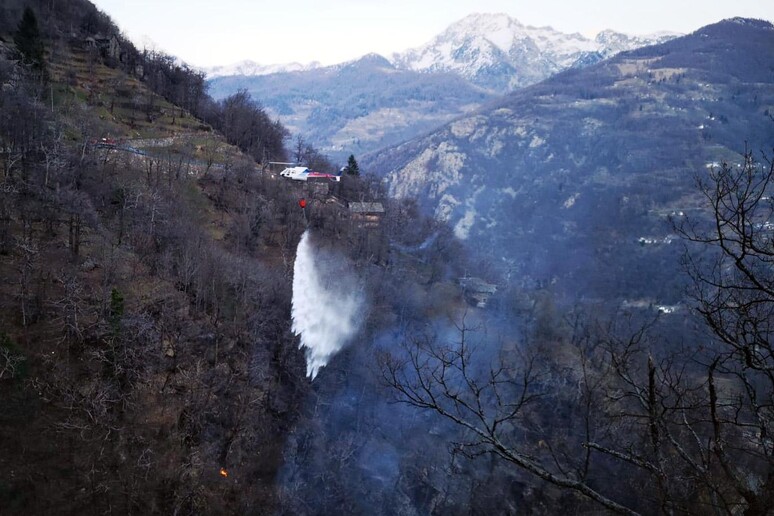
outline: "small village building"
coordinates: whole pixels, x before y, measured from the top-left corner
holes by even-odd
[[[371,228],[378,227],[380,224],[385,212],[384,206],[379,202],[349,202],[348,207],[351,220],[361,227]]]
[[[459,279],[459,284],[462,290],[464,297],[468,303],[480,308],[484,308],[491,296],[495,294],[497,290],[497,286],[486,282],[480,278],[467,276]]]

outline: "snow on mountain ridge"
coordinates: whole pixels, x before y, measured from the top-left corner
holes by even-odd
[[[526,26],[505,13],[492,14],[472,14],[453,24],[425,45],[392,55],[392,59],[396,67],[424,72],[445,71],[455,72],[484,87],[511,89],[539,81],[566,68],[597,61],[622,51],[664,41],[673,35],[630,36],[612,31],[603,31],[593,40],[576,33],[566,34],[549,27],[538,27]],[[493,68],[498,68],[500,75],[494,73]]]
[[[444,33],[453,32],[464,35],[475,34],[486,35],[486,39],[502,51],[507,53],[511,48],[514,34],[525,28],[519,21],[502,13],[490,15],[482,14],[473,14],[452,25],[443,33],[437,37],[442,37]]]
[[[668,40],[677,35],[662,33],[644,36],[631,36],[610,30],[600,32],[595,39],[589,39],[578,33],[566,34],[549,27],[526,26],[505,13],[469,15],[451,25],[425,45],[394,54],[387,59],[370,55],[323,69],[337,70],[368,58],[373,66],[383,69],[393,65],[395,69],[422,72],[449,72],[457,74],[480,88],[499,94],[538,82],[567,68],[586,66],[624,51]],[[324,68],[319,63],[262,65],[249,60],[233,64],[202,69],[209,79],[231,76],[245,77],[304,71]]]
[[[318,68],[322,65],[316,61],[307,64],[303,64],[296,62],[281,64],[262,65],[250,60],[244,60],[239,62],[228,65],[222,65],[202,68],[209,80],[218,77],[237,76],[235,75],[247,76],[257,76],[278,73],[302,71]]]
[[[681,35],[673,32],[664,31],[643,35],[628,35],[610,29],[606,29],[598,33],[595,37],[594,42],[601,46],[600,52],[603,56],[608,57],[620,52],[634,49],[639,47],[662,43]]]

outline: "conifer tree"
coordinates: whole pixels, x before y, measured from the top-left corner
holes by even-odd
[[[14,35],[14,41],[24,63],[30,65],[37,70],[43,70],[44,66],[44,47],[36,17],[33,10],[29,7],[26,7],[23,13],[22,18]]]
[[[359,167],[354,155],[350,155],[348,159],[347,165],[346,170],[347,168],[347,174],[350,175],[359,176],[360,174]]]

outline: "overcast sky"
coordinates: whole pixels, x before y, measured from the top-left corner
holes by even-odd
[[[174,55],[194,66],[224,65],[247,59],[263,64],[319,61],[324,64],[334,64],[375,52],[386,55],[425,43],[452,23],[471,13],[503,12],[528,25],[552,27],[563,32],[579,32],[588,36],[608,28],[631,34],[644,34],[663,30],[686,33],[728,17],[741,16],[774,20],[774,0],[474,0],[254,0],[91,0],[102,10],[109,14],[125,34],[141,47],[154,47]]]

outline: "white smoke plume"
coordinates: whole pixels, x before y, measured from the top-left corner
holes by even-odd
[[[336,255],[332,252],[317,248],[312,241],[309,230],[303,234],[298,246],[294,267],[292,309],[292,331],[300,337],[300,348],[306,348],[307,376],[313,380],[321,368],[325,366],[332,357],[340,351],[358,330],[363,302],[357,279],[351,272],[350,265],[344,257]]]

